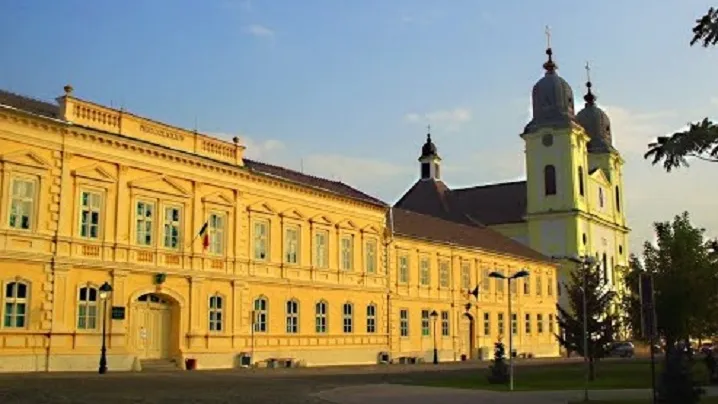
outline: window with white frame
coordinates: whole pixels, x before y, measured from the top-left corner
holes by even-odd
[[[365,269],[366,273],[372,274],[376,273],[377,269],[377,239],[369,239],[365,241]]]
[[[345,303],[343,306],[343,333],[353,333],[353,305],[350,303]]]
[[[263,261],[268,259],[269,222],[263,221],[258,220],[254,222],[253,229],[254,257],[255,260],[261,260]]]
[[[490,317],[490,313],[488,312],[484,312],[483,315],[483,335],[486,336],[490,336],[491,326]]]
[[[225,215],[220,213],[211,213],[209,216],[209,224],[208,228],[209,240],[209,251],[211,254],[220,255],[224,254],[225,242],[226,234],[225,230],[226,224]]]
[[[431,334],[430,323],[430,311],[428,310],[422,310],[421,313],[421,335],[424,336],[428,336]]]
[[[537,314],[537,333],[539,334],[543,334],[544,331],[543,316],[542,314]]]
[[[442,311],[441,314],[441,328],[442,336],[450,336],[450,327],[449,312],[447,311]]]
[[[408,337],[409,335],[409,317],[408,310],[406,309],[401,309],[400,312],[400,333],[401,337]]]
[[[102,195],[100,192],[88,191],[81,191],[80,196],[80,237],[92,239],[99,239],[100,218],[102,207]]]
[[[89,285],[80,288],[78,297],[77,328],[81,330],[93,330],[97,328],[97,313],[98,293],[98,289]]]
[[[505,332],[504,321],[504,313],[498,313],[497,316],[497,324],[498,332],[499,336],[503,336]]]
[[[327,304],[324,300],[316,303],[315,308],[315,329],[317,333],[327,333]]]
[[[14,178],[12,182],[10,197],[9,222],[9,227],[20,230],[28,230],[32,229],[35,210],[36,190],[36,181],[28,179]]]
[[[512,313],[511,316],[511,329],[512,334],[517,335],[518,333],[518,324],[517,315],[516,313]]]
[[[450,285],[450,265],[449,261],[442,260],[439,264],[439,275],[440,287],[448,288]]]
[[[531,323],[531,315],[528,313],[526,313],[525,316],[525,333],[528,334],[526,335],[531,334],[532,330]]]
[[[299,307],[299,303],[293,299],[286,302],[286,332],[290,334],[294,334],[298,333],[299,320],[298,315]]]
[[[165,248],[177,250],[180,246],[181,240],[180,236],[181,222],[181,208],[177,206],[166,206],[164,210],[165,213],[164,218],[164,246]]]
[[[376,333],[376,328],[377,308],[375,304],[371,304],[367,306],[366,317],[366,321],[367,333]]]
[[[470,287],[471,278],[470,274],[471,268],[470,263],[466,262],[464,262],[461,266],[461,288],[464,289],[469,289]]]
[[[490,270],[488,268],[484,268],[482,272],[482,280],[481,285],[483,290],[484,290],[488,293],[490,293],[491,289],[491,280],[492,278],[488,275],[490,274]]]
[[[353,236],[349,235],[345,235],[341,237],[341,269],[345,271],[351,271],[353,268]]]
[[[223,299],[221,295],[215,294],[209,298],[209,330],[212,331],[218,332],[223,330]]]
[[[146,201],[137,201],[136,206],[136,244],[143,246],[152,246],[153,242],[153,233],[154,213],[155,207],[154,203]]]
[[[254,302],[253,322],[254,332],[267,332],[268,320],[268,300],[264,297],[258,297]]]
[[[299,254],[300,230],[299,226],[292,225],[285,228],[285,242],[284,251],[285,249],[284,257],[285,255],[284,262],[290,264],[299,264]]]
[[[399,255],[399,276],[398,283],[405,284],[409,282],[409,257],[406,255]]]
[[[326,230],[316,230],[314,236],[314,245],[313,258],[314,266],[320,268],[328,268],[328,246],[329,232]]]
[[[518,286],[517,285],[519,282],[515,280],[515,281],[510,282],[510,292],[512,295],[516,295],[518,290]],[[503,281],[502,282],[503,284]]]
[[[24,328],[27,324],[27,309],[29,296],[29,284],[19,281],[13,281],[15,282],[10,282],[5,285],[4,314],[4,319],[3,324],[5,328]]]
[[[420,284],[427,287],[430,283],[431,278],[430,275],[430,263],[429,258],[423,257],[420,261]]]

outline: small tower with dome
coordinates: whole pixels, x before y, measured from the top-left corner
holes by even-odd
[[[420,163],[420,176],[421,180],[440,180],[440,166],[441,158],[439,157],[436,145],[432,142],[430,125],[427,129],[426,141],[422,147],[421,155],[418,160]]]

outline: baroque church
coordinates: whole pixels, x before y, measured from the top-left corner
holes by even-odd
[[[546,74],[534,85],[532,92],[532,118],[520,135],[525,144],[526,180],[452,189],[445,184],[440,175],[441,159],[429,133],[420,155],[420,179],[396,202],[395,207],[438,217],[450,221],[478,226],[487,226],[548,256],[564,261],[564,270],[558,281],[566,281],[566,272],[576,265],[565,259],[569,257],[592,256],[600,267],[605,281],[620,291],[623,270],[628,264],[628,234],[623,197],[623,158],[613,146],[612,131],[609,117],[597,104],[589,74],[584,108],[575,115],[573,89],[558,73],[551,47],[546,50],[547,60],[543,65]]]

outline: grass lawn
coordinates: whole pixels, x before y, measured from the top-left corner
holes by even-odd
[[[514,382],[515,390],[582,390],[584,385],[584,364],[571,363],[540,366],[517,366],[514,370]],[[596,369],[596,380],[590,383],[590,389],[627,389],[650,388],[651,384],[650,362],[639,360],[627,360],[598,363]],[[491,385],[487,380],[488,368],[477,371],[451,375],[444,378],[439,378],[422,381],[416,384],[430,386],[505,391],[509,387],[505,385]],[[694,365],[695,379],[700,382],[706,380],[705,367],[702,363],[698,362]],[[660,364],[657,364],[656,373],[660,376]]]

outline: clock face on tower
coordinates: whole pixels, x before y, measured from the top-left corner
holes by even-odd
[[[543,134],[542,141],[543,145],[547,147],[551,146],[553,143],[553,135],[551,134],[545,134],[544,136]]]

